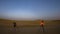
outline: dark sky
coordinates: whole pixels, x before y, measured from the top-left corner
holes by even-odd
[[[24,20],[28,19],[26,20],[30,19],[28,20],[41,19],[48,19],[48,20],[52,19],[50,20],[54,19],[52,20],[56,19],[60,20],[60,0],[0,0],[0,18],[10,19],[21,20],[19,19]]]

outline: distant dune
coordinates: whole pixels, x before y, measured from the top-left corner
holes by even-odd
[[[30,21],[26,20],[10,20],[4,19],[0,19],[0,25],[10,25],[14,23],[12,22],[16,22],[18,26],[19,25],[39,25],[40,20],[33,20],[35,21],[31,20]],[[60,22],[60,20],[44,20],[46,24],[48,21],[48,23],[52,22],[52,23],[56,22]]]
[[[16,22],[17,26],[22,25],[38,25],[39,23],[39,21],[37,20],[33,20],[35,21],[31,20],[30,21],[28,20],[10,20],[4,19],[0,19],[0,26],[13,26],[13,22]]]

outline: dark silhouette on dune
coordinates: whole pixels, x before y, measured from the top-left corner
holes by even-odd
[[[13,26],[15,29],[16,26],[16,22],[13,22]]]

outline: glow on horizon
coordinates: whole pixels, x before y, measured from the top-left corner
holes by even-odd
[[[22,10],[19,9],[15,10],[9,10],[9,12],[2,12],[3,16],[2,14],[2,18],[10,19],[15,20],[33,20],[37,18],[37,16],[34,12],[30,12],[30,10]],[[20,11],[21,11],[21,12],[20,13]],[[4,17],[4,15],[5,15],[5,16]]]

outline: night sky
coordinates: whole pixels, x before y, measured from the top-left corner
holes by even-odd
[[[50,20],[56,20],[54,19],[59,20],[60,20],[60,0],[0,0],[0,18],[8,19],[19,20],[29,20],[42,19],[47,20],[45,19]]]

